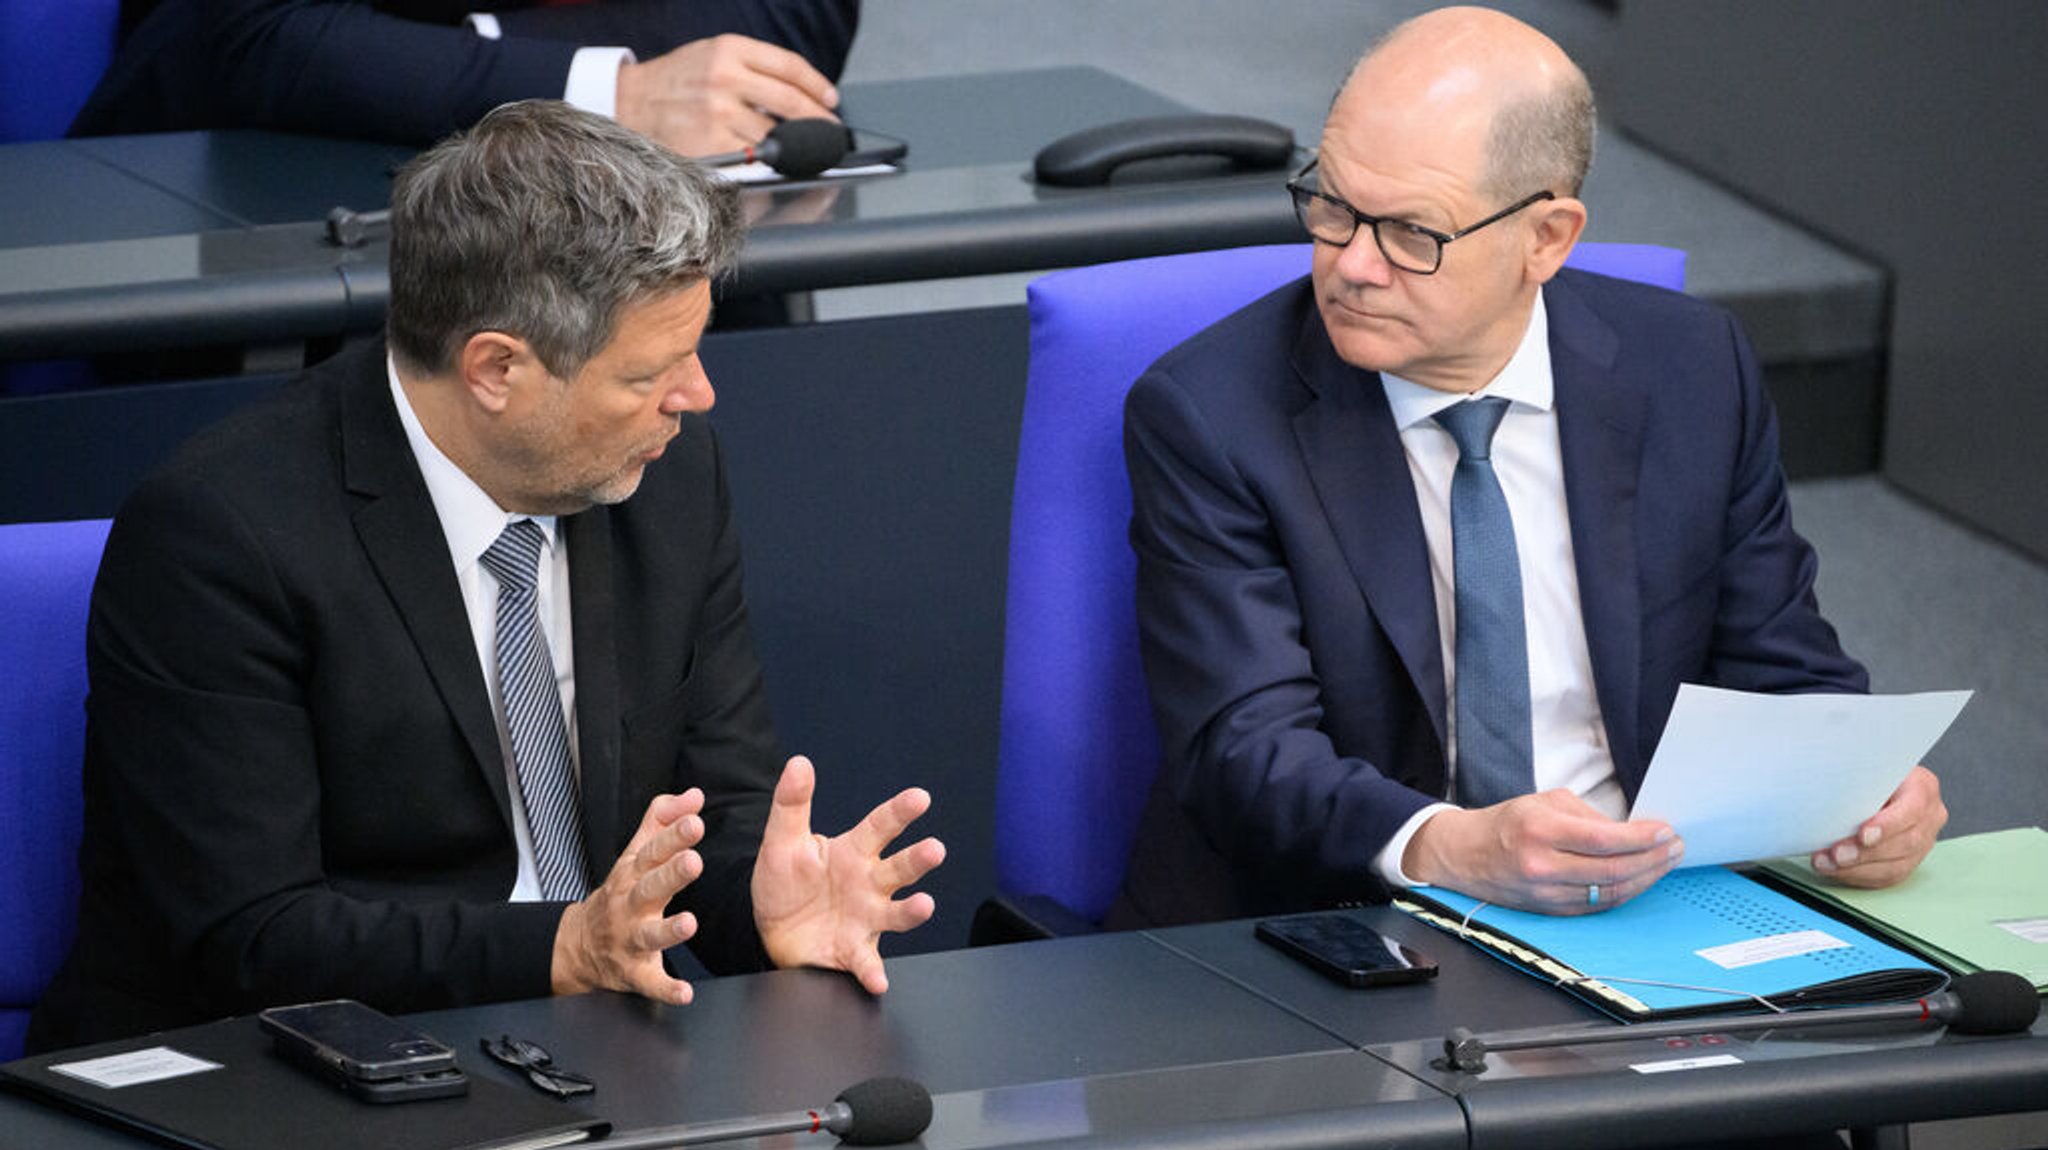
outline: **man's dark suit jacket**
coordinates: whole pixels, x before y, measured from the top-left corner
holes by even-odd
[[[1371,860],[1414,812],[1446,795],[1446,688],[1428,554],[1408,464],[1378,376],[1337,357],[1304,279],[1263,298],[1168,353],[1133,387],[1126,405],[1126,452],[1133,492],[1141,643],[1165,758],[1139,833],[1118,923],[1212,920],[1380,896]],[[1676,293],[1568,270],[1544,288],[1568,511],[1594,682],[1619,783],[1632,800],[1683,681],[1770,692],[1867,690],[1864,670],[1842,652],[1812,593],[1816,556],[1792,528],[1774,418],[1747,343],[1726,312]]]
[[[388,391],[382,343],[341,355],[196,440],[140,487],[115,520],[94,593],[88,635],[89,680],[82,907],[75,948],[33,1017],[32,1046],[67,1046],[296,1001],[352,996],[393,1012],[547,994],[559,903],[507,903],[517,870],[505,769],[485,681],[444,534]],[[748,886],[779,763],[745,615],[739,553],[718,446],[705,420],[685,415],[681,431],[629,501],[560,519],[569,550],[578,740],[589,873],[603,878],[656,794],[700,785],[708,795],[703,876],[679,900],[701,919],[692,951],[716,972],[764,966]]]
[[[561,98],[572,55],[582,45],[627,46],[644,62],[689,41],[734,32],[790,48],[832,79],[840,75],[858,23],[859,0],[595,0],[563,6],[541,6],[541,0],[377,0],[127,0],[123,22],[134,24],[107,73],[70,128],[74,136],[218,128],[262,128],[424,145],[472,123],[498,104],[526,98]],[[464,15],[478,10],[498,13],[505,37],[491,42],[460,25]]]

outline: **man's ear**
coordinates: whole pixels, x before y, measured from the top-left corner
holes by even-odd
[[[1587,219],[1587,209],[1581,200],[1571,197],[1562,197],[1532,205],[1532,238],[1526,261],[1526,270],[1530,281],[1541,285],[1551,279],[1563,264],[1582,233]]]
[[[520,387],[545,377],[547,372],[527,341],[503,332],[487,330],[474,334],[464,343],[457,356],[457,368],[467,393],[480,407],[495,414],[505,410]]]

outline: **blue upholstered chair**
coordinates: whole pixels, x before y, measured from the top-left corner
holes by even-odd
[[[60,138],[108,66],[115,47],[120,0],[7,0],[0,4],[0,143]]]
[[[1000,898],[984,905],[976,924],[976,940],[996,941],[1093,928],[1121,886],[1132,837],[1158,761],[1158,747],[1137,648],[1133,592],[1135,560],[1127,541],[1130,496],[1121,453],[1121,407],[1128,386],[1157,357],[1201,328],[1308,270],[1310,248],[1302,244],[1173,255],[1076,269],[1044,276],[1029,285],[1030,360],[1012,508],[995,845]],[[1673,288],[1683,287],[1685,252],[1657,246],[1581,243],[1569,265]]]
[[[0,1061],[19,1056],[30,1010],[62,960],[73,935],[79,890],[77,859],[82,822],[81,772],[86,698],[85,633],[90,590],[110,525],[106,520],[0,526],[0,770]]]

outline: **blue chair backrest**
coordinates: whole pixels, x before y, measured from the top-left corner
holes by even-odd
[[[109,527],[107,520],[0,526],[0,668],[6,683],[0,691],[0,1061],[19,1056],[29,1013],[65,955],[74,931],[79,889],[77,858],[82,825],[81,775],[87,690],[85,636],[90,592]]]
[[[0,3],[0,142],[61,138],[108,65],[115,47],[120,0],[5,0]]]
[[[1135,560],[1126,540],[1131,501],[1121,450],[1121,403],[1128,388],[1152,361],[1202,328],[1309,270],[1310,246],[1299,244],[1182,254],[1086,267],[1044,276],[1029,285],[1030,357],[1012,508],[995,840],[998,883],[1006,895],[1047,894],[1078,914],[1098,922],[1120,887],[1143,801],[1159,763],[1158,745],[1139,657],[1133,596]],[[1660,246],[1581,243],[1569,266],[1676,288],[1683,287],[1685,252]]]

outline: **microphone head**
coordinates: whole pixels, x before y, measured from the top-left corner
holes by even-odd
[[[908,1142],[920,1136],[930,1124],[933,1111],[931,1096],[924,1086],[909,1079],[897,1077],[878,1077],[861,1082],[844,1090],[835,1100],[847,1105],[849,1115],[844,1129],[834,1129],[844,1142],[855,1145],[880,1145]]]
[[[852,133],[843,123],[823,118],[801,118],[781,121],[769,132],[764,143],[773,143],[775,147],[761,149],[765,161],[778,173],[790,179],[807,179],[829,169],[845,157],[852,149]]]
[[[2034,987],[2025,977],[2011,972],[1986,970],[1965,974],[1956,979],[1949,988],[1957,1001],[1955,1015],[1947,1021],[1950,1031],[1968,1035],[1990,1035],[2016,1033],[2030,1027],[2040,1013],[2040,999]]]

